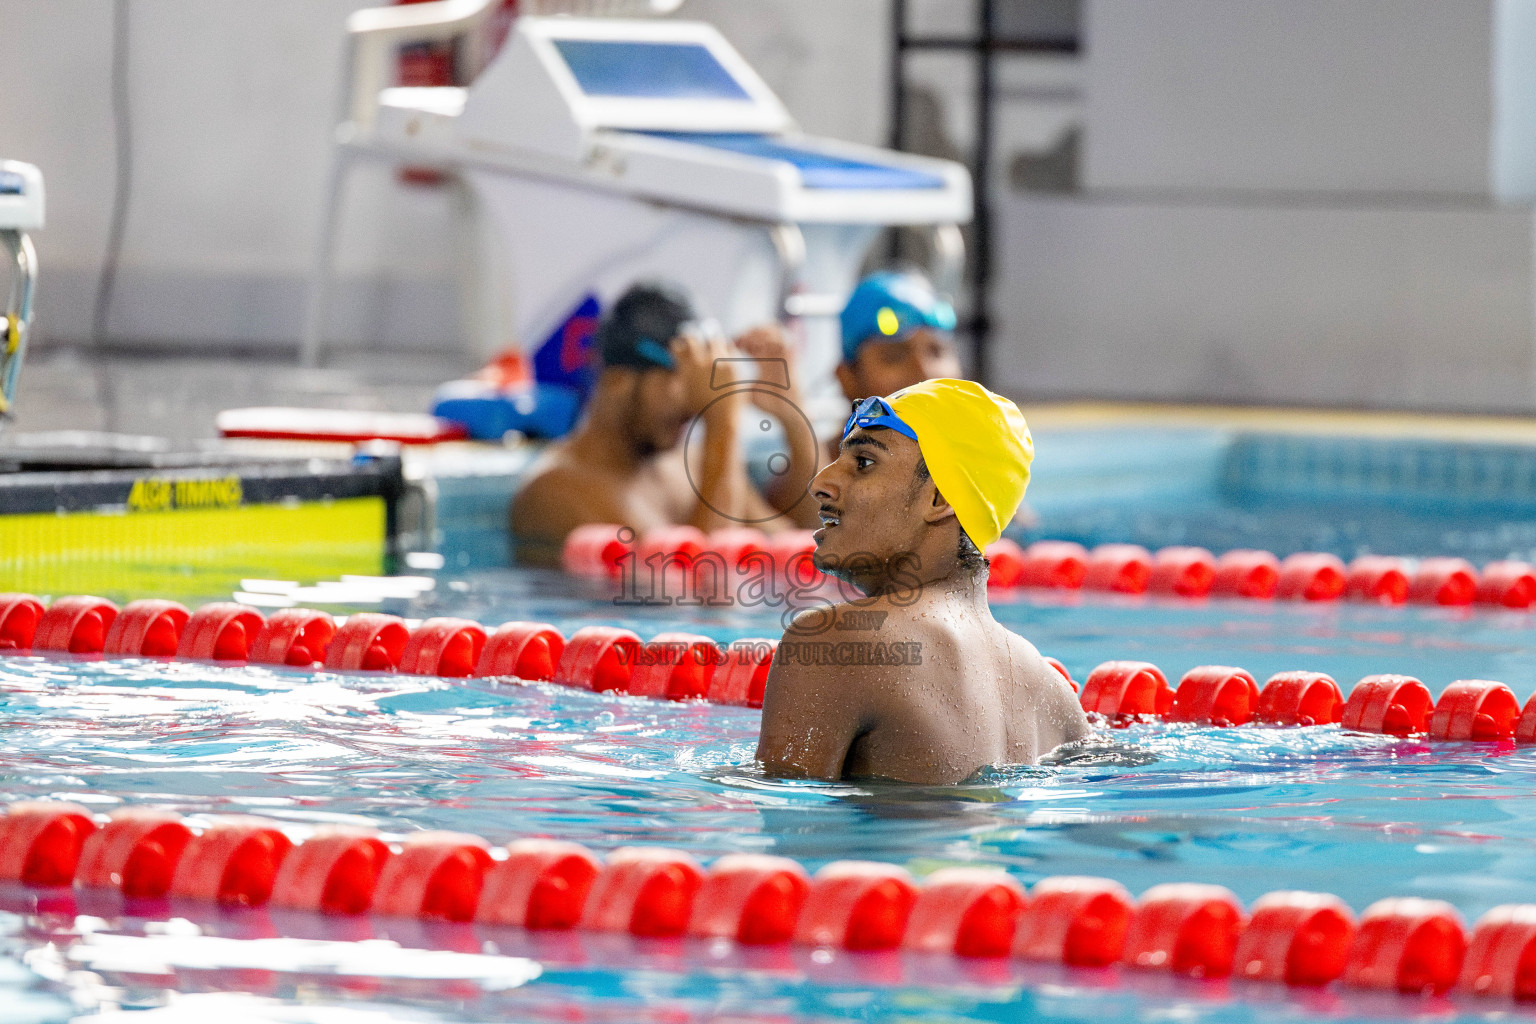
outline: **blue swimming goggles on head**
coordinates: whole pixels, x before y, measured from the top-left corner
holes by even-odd
[[[846,422],[842,435],[844,439],[856,428],[884,427],[895,431],[917,442],[918,438],[914,430],[896,414],[891,405],[883,397],[870,397],[854,403],[853,411]]]

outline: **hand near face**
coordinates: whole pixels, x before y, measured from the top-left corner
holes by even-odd
[[[779,360],[787,376],[787,389],[775,389],[771,392],[754,388],[752,396],[754,403],[767,411],[777,413],[777,409],[763,403],[767,402],[776,406],[787,400],[798,404],[798,377],[795,352],[783,328],[775,322],[754,327],[736,338],[736,346],[742,354],[763,362]],[[763,366],[759,372],[764,379],[777,380],[779,370]]]
[[[670,348],[676,362],[676,370],[682,383],[684,399],[689,415],[697,415],[723,398],[722,406],[739,404],[736,399],[728,396],[730,387],[738,377],[737,365],[731,358],[736,354],[729,341],[723,338],[705,338],[695,335],[683,335],[672,340]]]

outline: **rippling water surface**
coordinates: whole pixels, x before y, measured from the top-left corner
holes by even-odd
[[[151,662],[0,658],[0,792],[7,798],[70,798],[104,811],[123,803],[165,804],[187,813],[259,812],[287,823],[296,838],[319,823],[368,822],[396,834],[431,827],[477,832],[497,843],[528,834],[579,840],[599,850],[642,841],[687,849],[706,859],[733,850],[794,856],[812,867],[836,858],[890,860],[921,874],[950,863],[989,863],[1012,871],[1022,881],[1071,872],[1111,876],[1137,892],[1155,883],[1186,880],[1226,884],[1246,902],[1279,887],[1337,892],[1357,910],[1385,895],[1423,895],[1452,901],[1469,920],[1499,902],[1536,901],[1536,754],[1507,744],[1436,744],[1341,733],[1336,727],[1228,730],[1144,725],[1102,737],[1052,764],[988,772],[960,787],[826,784],[765,778],[751,763],[758,713],[699,704],[670,704],[545,686]],[[0,919],[0,988],[15,993],[0,1020],[66,1019],[73,1011],[136,1013],[135,1020],[1116,1019],[1258,1020],[1477,1012],[1475,1005],[1303,995],[1160,978],[870,957],[819,963],[798,952],[751,963],[740,952],[571,935],[539,940],[472,930],[348,924],[346,935],[298,932],[261,915],[198,917],[170,928],[12,892]],[[1332,673],[1346,689],[1363,673],[1389,671],[1418,675],[1436,692],[1456,677],[1508,682],[1523,699],[1536,687],[1533,618],[1511,613],[1088,600],[998,602],[997,615],[1080,677],[1111,657],[1150,659],[1174,677],[1198,663],[1235,664],[1261,678],[1283,668]],[[445,579],[422,599],[384,607],[406,615],[463,614],[491,624],[510,618],[548,619],[567,631],[589,621],[622,622],[643,634],[684,627],[724,640],[777,634],[778,610],[622,609],[567,584],[525,572]],[[339,940],[370,927],[377,955],[361,965]],[[457,960],[386,956],[392,942],[430,947]]]

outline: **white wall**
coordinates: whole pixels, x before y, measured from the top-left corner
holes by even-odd
[[[1482,0],[1089,0],[1087,19],[1085,172],[1089,188],[1488,194],[1490,181],[1492,1]]]
[[[340,87],[344,18],[361,0],[130,0],[130,83],[135,176],[110,334],[125,341],[293,344],[298,338]],[[41,268],[38,339],[86,339],[110,215],[114,165],[110,102],[111,4],[108,0],[0,0],[0,154],[40,165],[48,186],[48,227],[36,237]],[[402,187],[381,167],[354,177],[343,228],[339,263],[342,274],[333,327],[337,336],[372,345],[453,348],[461,345],[459,278],[466,228],[456,190]],[[777,90],[808,131],[876,142],[885,136],[886,0],[691,0],[679,15],[716,21]]]

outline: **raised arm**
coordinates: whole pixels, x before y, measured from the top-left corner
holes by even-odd
[[[767,324],[749,330],[736,339],[737,346],[747,355],[781,365],[786,376],[784,389],[755,388],[750,395],[756,407],[780,419],[785,432],[789,461],[787,469],[774,475],[764,488],[765,515],[778,510],[789,526],[813,528],[819,525],[819,503],[810,496],[807,485],[821,467],[821,447],[805,415],[805,402],[800,388],[797,361],[783,329],[778,324]]]

